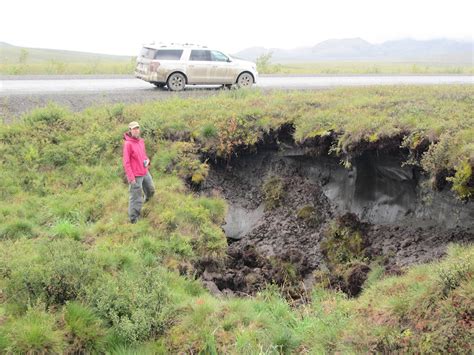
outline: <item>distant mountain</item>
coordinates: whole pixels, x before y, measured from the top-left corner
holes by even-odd
[[[35,63],[48,62],[53,60],[55,61],[68,63],[75,62],[81,62],[83,63],[100,61],[119,62],[125,62],[130,61],[132,57],[93,53],[74,51],[52,49],[30,48],[15,46],[4,42],[0,42],[0,63],[18,63],[20,57],[22,53],[26,53],[26,61],[29,63]]]
[[[474,64],[474,41],[466,42],[444,39],[439,39],[422,41],[410,39],[392,41],[388,41],[381,44],[372,44],[360,38],[353,38],[349,39],[332,39],[319,43],[312,47],[302,47],[288,50],[275,48],[267,49],[263,47],[255,47],[246,49],[235,54],[236,56],[241,58],[255,61],[257,57],[272,51],[272,62],[298,62],[321,61],[417,61],[432,62],[436,61],[445,62],[468,63]]]

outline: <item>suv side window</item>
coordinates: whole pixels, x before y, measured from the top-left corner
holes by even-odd
[[[229,58],[225,55],[222,53],[218,51],[211,51],[212,62],[213,61],[225,62],[229,61]]]
[[[180,59],[183,52],[183,50],[158,50],[155,54],[154,59],[169,60],[178,60]]]
[[[193,61],[211,61],[211,54],[209,50],[192,50],[190,56],[190,60]]]

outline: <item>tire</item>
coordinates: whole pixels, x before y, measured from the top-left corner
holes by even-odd
[[[245,72],[240,74],[237,80],[237,86],[240,88],[250,88],[254,83],[254,79],[252,75],[248,72]]]
[[[185,77],[182,73],[176,72],[170,75],[167,81],[167,86],[170,91],[180,91],[184,90],[186,83],[186,79]]]

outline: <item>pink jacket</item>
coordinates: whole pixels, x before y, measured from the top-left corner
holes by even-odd
[[[144,161],[148,159],[145,148],[144,140],[140,138],[136,138],[132,137],[125,133],[124,136],[125,141],[123,147],[123,166],[129,182],[134,181],[136,176],[143,176],[147,175],[148,171],[148,167],[144,167]]]

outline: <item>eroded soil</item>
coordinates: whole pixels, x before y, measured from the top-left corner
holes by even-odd
[[[431,203],[426,203],[426,191],[422,191],[422,178],[415,172],[400,172],[386,167],[388,159],[378,153],[378,159],[366,158],[358,167],[358,173],[341,168],[336,158],[303,157],[297,154],[289,154],[280,147],[271,146],[233,160],[230,164],[214,164],[207,180],[201,188],[201,193],[224,197],[229,205],[229,214],[223,227],[229,238],[228,257],[225,265],[200,265],[201,277],[205,285],[215,294],[253,294],[272,282],[280,286],[294,285],[286,288],[290,296],[297,298],[314,284],[314,271],[327,270],[327,262],[321,250],[321,244],[331,223],[342,220],[363,235],[365,263],[354,266],[348,277],[348,283],[343,290],[354,295],[358,293],[370,269],[369,265],[376,260],[383,265],[387,273],[402,273],[405,267],[438,259],[444,255],[449,243],[469,243],[474,241],[473,221],[474,213],[473,202],[461,203],[447,192],[438,193],[431,199]],[[282,191],[275,203],[269,203],[264,191],[269,181],[275,185],[281,184]]]

